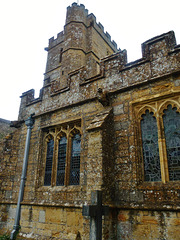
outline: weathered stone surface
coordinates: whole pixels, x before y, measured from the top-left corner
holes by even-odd
[[[103,195],[102,204],[110,206],[109,216],[103,217],[103,240],[118,239],[177,239],[180,233],[178,227],[180,223],[180,181],[168,181],[167,176],[163,182],[144,182],[144,176],[140,124],[142,116],[147,109],[153,111],[157,119],[163,114],[163,110],[170,104],[180,112],[180,46],[176,44],[175,37],[172,31],[153,38],[142,44],[142,58],[128,64],[126,50],[118,50],[117,46],[108,33],[104,33],[102,24],[97,24],[94,14],[89,14],[84,6],[74,3],[67,11],[66,24],[63,31],[58,34],[56,39],[52,38],[49,41],[47,62],[43,88],[41,89],[39,98],[34,99],[34,90],[30,90],[22,94],[18,121],[13,123],[17,129],[2,141],[0,148],[1,152],[0,167],[0,233],[10,232],[13,228],[17,200],[19,190],[27,129],[24,123],[31,113],[35,113],[29,152],[27,175],[22,205],[20,239],[38,239],[85,240],[89,239],[89,217],[82,217],[82,206],[91,204],[91,191],[101,190]],[[68,185],[68,173],[65,186],[56,186],[57,160],[53,162],[53,178],[50,186],[44,186],[44,179],[46,163],[46,135],[51,134],[58,143],[58,133],[68,133],[68,138],[78,129],[81,135],[80,176],[80,185]],[[58,152],[58,146],[56,143],[54,159],[57,159]],[[161,155],[166,150],[162,146]],[[162,122],[158,124],[162,131]],[[69,151],[68,155],[70,160],[71,153]],[[163,173],[165,173],[169,170],[165,169]]]

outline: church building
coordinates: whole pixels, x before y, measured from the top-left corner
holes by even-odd
[[[127,63],[127,52],[118,48],[116,42],[111,40],[110,34],[105,32],[102,24],[96,22],[96,17],[81,4],[73,3],[67,10],[65,25],[63,31],[57,34],[57,38],[50,38],[47,49],[47,61],[43,85],[38,98],[34,98],[34,89],[22,93],[18,120],[11,122],[13,131],[1,141],[0,158],[0,236],[4,234],[11,235],[11,239],[22,239],[99,240],[142,240],[146,239],[177,240],[180,235],[180,45],[176,44],[175,33],[171,31],[152,38],[142,44],[142,58],[132,62]]]

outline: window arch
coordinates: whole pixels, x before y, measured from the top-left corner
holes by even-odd
[[[167,158],[168,162],[169,180],[171,181],[180,180],[180,113],[178,112],[176,107],[173,108],[172,105],[168,105],[166,110],[164,110],[163,121],[164,129],[164,133],[166,142]]]
[[[146,110],[145,114],[142,115],[141,126],[142,145],[144,164],[144,180],[147,181],[161,181],[161,175],[160,162],[158,144],[158,137],[157,122],[155,117],[154,116],[153,112],[149,112],[149,110]]]

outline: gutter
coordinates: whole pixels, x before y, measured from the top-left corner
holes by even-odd
[[[29,149],[30,143],[31,131],[32,127],[33,129],[34,119],[32,118],[34,114],[30,114],[32,115],[26,120],[25,119],[25,123],[27,127],[27,132],[25,148],[23,164],[21,180],[20,186],[18,199],[15,218],[13,229],[11,233],[11,237],[10,238],[11,240],[15,240],[18,233],[20,229],[20,220],[21,204],[22,200],[23,202],[24,189],[26,177],[27,167],[28,161]]]

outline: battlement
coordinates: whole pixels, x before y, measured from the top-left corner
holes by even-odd
[[[164,51],[162,52],[166,53],[171,51],[174,50],[174,49],[176,45],[176,40],[175,36],[174,31],[169,31],[169,32],[162,34],[158,36],[152,38],[141,44],[142,52],[143,59],[144,58],[148,59],[150,57],[150,53],[154,53],[160,51],[159,45],[157,45],[156,50],[153,46],[153,50],[150,46],[155,45],[155,43],[159,42],[163,42],[164,40],[164,45],[162,45],[162,48],[164,48]]]
[[[83,4],[78,5],[77,3],[73,3],[72,6],[67,7],[67,11],[66,18],[65,26],[64,28],[69,24],[75,22],[81,23],[85,25],[86,28],[93,27],[116,53],[117,49],[118,51],[116,42],[113,40],[111,40],[111,35],[107,32],[104,31],[104,27],[100,22],[98,23],[96,22],[96,18],[93,13],[88,14],[88,11]],[[61,31],[61,32],[57,34],[57,38],[52,37],[52,38],[49,39],[49,46],[45,49],[47,50],[51,48],[64,41],[64,32],[66,31]]]
[[[89,14],[91,15],[88,15],[87,20],[87,26],[90,27],[88,26],[93,26],[95,29],[108,44],[116,51],[117,51],[117,43],[113,40],[111,40],[111,35],[106,31],[105,33],[104,28],[104,27],[100,22],[98,23],[97,24],[96,19],[93,14]]]
[[[64,31],[62,31],[58,33],[56,38],[53,37],[49,39],[49,43],[48,48],[45,48],[45,50],[47,50],[54,47],[55,46],[60,43],[64,41]]]
[[[74,104],[78,104],[87,100],[96,98],[97,90],[98,92],[97,86],[101,86],[104,90],[106,92],[112,93],[118,91],[122,92],[132,88],[152,82],[157,81],[162,78],[167,78],[170,76],[175,76],[180,70],[180,64],[179,60],[180,56],[180,45],[176,45],[176,39],[173,31],[168,32],[152,38],[142,43],[142,57],[132,62],[127,63],[127,54],[126,50],[116,52],[111,55],[102,58],[99,64],[99,72],[91,74],[91,66],[85,65],[68,72],[66,80],[66,85],[61,85],[57,78],[53,79],[54,75],[46,75],[44,87],[41,90],[38,98],[34,98],[34,90],[30,90],[22,94],[21,99],[21,105],[19,115],[19,120],[23,120],[31,106],[36,106],[36,114],[41,114],[42,109],[49,111],[52,107],[51,102],[58,98],[58,107],[61,108]],[[59,38],[64,34],[62,32],[58,34]],[[176,84],[180,84],[178,79]],[[102,29],[104,28],[100,25]]]
[[[114,42],[116,41],[111,41],[111,37],[109,33],[108,32],[104,32],[104,27],[100,22],[98,23],[96,22],[96,18],[93,13],[88,14],[88,11],[83,4],[78,5],[77,3],[73,3],[71,8],[70,5],[67,9],[66,25],[72,21],[78,21],[83,22],[86,26],[87,27],[93,26],[101,35],[108,43],[110,45],[117,50],[117,44]]]

